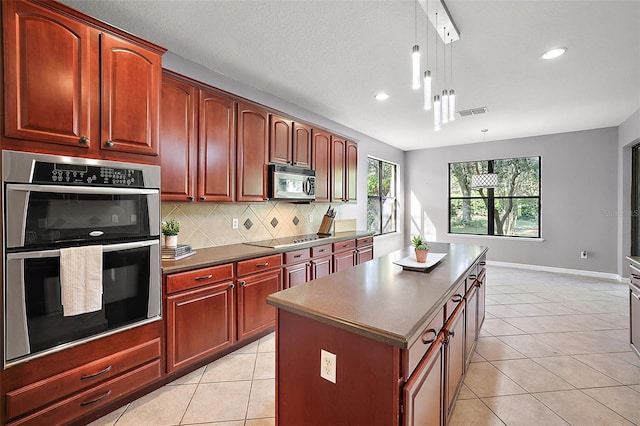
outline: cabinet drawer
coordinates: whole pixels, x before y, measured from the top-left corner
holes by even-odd
[[[449,318],[453,313],[458,304],[462,301],[465,294],[465,289],[466,279],[461,283],[460,283],[454,292],[449,298],[446,303],[445,312],[445,318]]]
[[[406,378],[410,377],[414,370],[428,350],[435,341],[444,324],[444,308],[442,308],[423,330],[418,339],[412,343],[408,350],[407,363],[407,369],[404,373]]]
[[[229,280],[233,278],[233,264],[227,264],[180,273],[168,275],[167,278],[167,294],[169,294],[188,289],[225,280]]]
[[[317,246],[311,248],[311,256],[314,257],[318,257],[325,256],[332,253],[332,244],[330,243],[326,244]]]
[[[368,237],[358,238],[356,241],[356,247],[362,247],[366,246],[373,245],[373,236]]]
[[[75,419],[108,404],[121,397],[145,386],[153,382],[161,377],[161,371],[160,360],[156,360],[145,365],[85,391],[72,397],[52,405],[27,417],[8,424],[25,426],[39,425],[46,426],[51,425],[54,418],[56,424],[66,424]]]
[[[237,273],[238,277],[246,275],[271,269],[282,266],[282,257],[281,253],[276,255],[268,256],[237,262]]]
[[[293,264],[303,262],[309,259],[311,255],[311,249],[307,248],[284,253],[284,264]]]
[[[155,339],[127,350],[122,351],[65,372],[9,392],[6,395],[7,418],[13,418],[87,387],[94,385],[144,363],[160,357],[161,353],[160,339]]]
[[[334,253],[336,253],[351,250],[355,248],[355,240],[348,240],[346,241],[345,241],[333,243],[333,249]]]

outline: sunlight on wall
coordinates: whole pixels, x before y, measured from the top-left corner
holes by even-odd
[[[422,205],[413,191],[411,191],[410,209],[411,219],[411,235],[421,234],[427,241],[437,241],[437,230],[426,211],[423,210]]]

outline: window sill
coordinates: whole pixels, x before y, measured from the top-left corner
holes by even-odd
[[[447,233],[447,237],[458,237],[473,238],[477,238],[495,240],[521,241],[524,242],[534,242],[539,243],[545,241],[545,239],[540,237],[538,238],[516,237],[506,236],[495,236],[485,235],[467,234]]]

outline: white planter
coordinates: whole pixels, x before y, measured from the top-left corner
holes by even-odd
[[[173,248],[177,247],[178,243],[178,237],[177,235],[173,235],[169,236],[170,235],[165,235],[165,247],[169,248]]]

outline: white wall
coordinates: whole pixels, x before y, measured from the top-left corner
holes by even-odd
[[[413,151],[406,153],[406,198],[408,203],[405,214],[407,238],[412,233],[420,231],[430,239],[449,242],[461,242],[489,246],[488,260],[611,273],[617,273],[618,218],[616,212],[618,207],[617,192],[617,164],[618,128],[607,128],[594,130]],[[517,157],[541,156],[541,235],[544,241],[536,242],[530,240],[448,235],[448,163],[453,162]],[[583,250],[589,251],[589,259],[580,259],[579,253]]]
[[[358,229],[365,230],[367,225],[366,221],[367,201],[367,156],[374,156],[398,164],[401,175],[404,165],[404,152],[361,133],[277,97],[236,81],[230,78],[210,70],[168,51],[163,57],[163,67],[228,92],[269,107],[303,120],[329,129],[358,141],[358,183],[357,204],[341,206],[337,219],[356,218]],[[404,235],[403,226],[403,212],[404,200],[400,196],[399,203],[399,232],[393,235],[377,237],[374,240],[374,252],[376,256],[380,256],[403,246]],[[399,181],[399,193],[404,194],[403,182]]]
[[[631,148],[640,142],[640,108],[619,126],[618,137],[618,172],[617,176],[618,180],[618,205],[617,209],[618,213],[618,228],[617,233],[618,239],[617,256],[618,256],[617,275],[628,277],[628,269],[625,257],[631,254]]]

